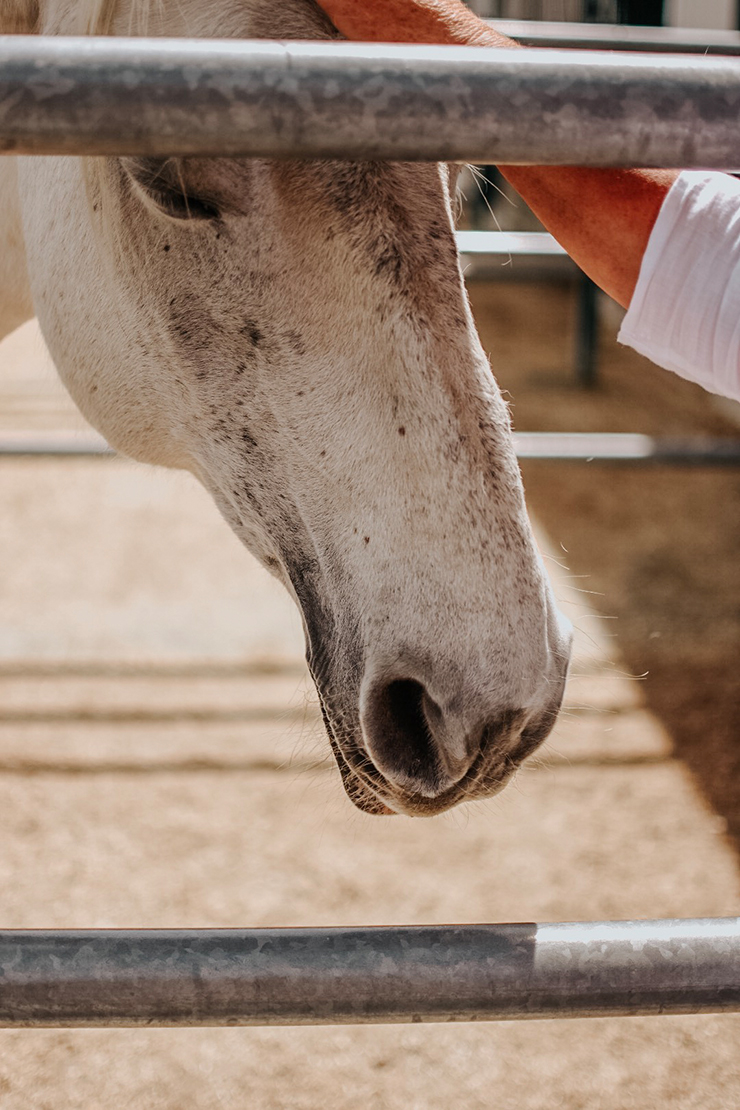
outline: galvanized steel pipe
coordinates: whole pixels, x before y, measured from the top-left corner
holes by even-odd
[[[0,1026],[140,1026],[265,1025],[474,1021],[506,1019],[732,1012],[740,1010],[740,918],[710,920],[538,925],[522,924],[419,927],[273,930],[0,932]]]
[[[738,466],[740,462],[740,439],[697,436],[679,438],[653,437],[635,433],[577,433],[521,432],[513,435],[514,448],[519,459],[548,461],[701,466]],[[116,452],[97,433],[23,432],[0,433],[0,460],[31,459],[73,459],[116,456]]]
[[[367,44],[0,36],[0,151],[8,153],[94,155],[209,155],[366,160],[374,159],[701,168],[740,168],[740,59],[723,57],[706,58],[555,51]]]

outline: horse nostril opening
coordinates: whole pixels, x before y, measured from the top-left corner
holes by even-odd
[[[447,778],[441,772],[438,750],[434,735],[443,725],[443,712],[427,692],[422,684],[413,679],[398,679],[377,688],[372,693],[365,711],[363,723],[368,751],[379,770],[391,779],[414,787],[424,793],[439,791],[441,778]]]
[[[429,755],[432,741],[426,716],[424,703],[426,697],[424,687],[416,680],[395,680],[388,685],[385,692],[386,708],[392,727],[406,738],[413,752],[414,757],[420,760]]]

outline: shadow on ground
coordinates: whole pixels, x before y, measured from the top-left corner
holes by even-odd
[[[613,621],[608,625],[627,668],[636,676],[646,675],[641,687],[647,704],[670,732],[678,755],[690,769],[709,804],[724,818],[736,851],[740,849],[740,468],[641,466],[530,462],[523,467],[529,505],[557,548],[561,544],[576,587],[589,590],[589,604]],[[567,287],[492,284],[473,286],[472,295],[480,332],[502,388],[508,392],[516,430],[632,431],[660,435],[708,435],[740,437],[740,426],[703,391],[661,370],[616,343],[616,321],[609,320],[602,326],[599,388],[587,393],[573,387],[570,354],[575,293]]]

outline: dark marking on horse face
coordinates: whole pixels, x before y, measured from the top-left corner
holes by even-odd
[[[263,340],[263,334],[255,322],[248,319],[240,330],[243,335],[247,336],[254,348],[259,346]]]
[[[406,427],[402,426],[398,428],[398,434],[403,437],[406,435]]]
[[[257,450],[258,446],[257,442],[252,435],[249,428],[242,428],[241,437],[242,440],[250,451]]]
[[[171,250],[171,246],[168,242],[167,244],[164,244],[163,249],[164,252],[168,252]]]
[[[285,543],[278,538],[278,547],[283,565],[294,589],[305,622],[307,645],[307,660],[313,676],[319,686],[323,685],[322,678],[334,670],[333,647],[337,637],[335,617],[320,587],[323,575],[318,562],[295,546],[295,542]],[[332,714],[336,721],[341,719],[341,714]]]
[[[319,167],[313,173],[322,180],[322,204],[331,209],[337,228],[358,253],[358,262],[363,258],[372,275],[383,283],[393,296],[393,305],[379,309],[381,323],[410,308],[408,320],[414,331],[428,334],[430,319],[436,320],[440,305],[445,304],[444,321],[439,321],[439,331],[445,330],[447,317],[454,311],[455,297],[460,300],[458,259],[453,230],[443,211],[444,195],[436,174],[430,176],[429,170],[396,164],[367,162],[352,165],[332,164],[330,180]]]
[[[374,274],[379,277],[387,276],[396,287],[403,288],[404,258],[401,251],[396,243],[385,238],[381,237],[371,244],[371,251],[375,257]]]
[[[258,495],[258,490],[262,491],[259,483],[251,484],[245,482],[242,486],[234,488],[233,493],[233,497],[236,504],[242,511],[247,510],[261,520],[264,515],[262,503]]]
[[[216,322],[197,297],[188,293],[177,296],[170,301],[170,320],[173,333],[190,355],[201,354],[209,349],[220,331]]]
[[[370,538],[369,536],[365,536],[364,538],[364,542],[366,545],[370,543]]]
[[[305,356],[307,352],[305,344],[299,332],[295,331],[288,331],[285,337],[292,350],[297,356],[301,357]]]

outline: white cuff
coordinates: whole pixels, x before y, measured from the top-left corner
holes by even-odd
[[[679,176],[664,201],[643,258],[638,283],[618,339],[653,361],[712,392],[740,401],[740,181],[726,174],[686,171]]]

